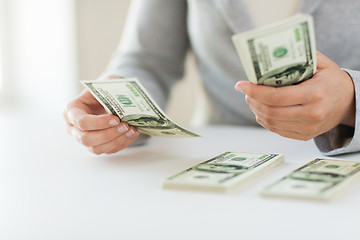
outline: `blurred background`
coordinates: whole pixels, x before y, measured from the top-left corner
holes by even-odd
[[[98,78],[105,68],[120,40],[131,0],[0,0],[0,116],[4,116],[10,112],[20,112],[24,111],[36,114],[44,114],[44,117],[50,117],[61,118],[61,110],[65,104],[73,98],[83,89],[78,81]],[[187,125],[191,122],[195,106],[194,102],[198,102],[202,98],[201,86],[192,56],[189,53],[185,77],[175,88],[172,94],[166,111],[173,120],[180,124]]]

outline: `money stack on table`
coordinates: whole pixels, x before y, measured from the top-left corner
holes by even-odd
[[[281,154],[269,154],[247,153],[226,152],[222,154],[185,170],[166,179],[163,183],[164,188],[221,192],[230,192],[236,189],[243,184],[247,184],[251,178],[253,178],[268,171],[284,162],[284,156]],[[330,159],[322,159],[318,158],[307,163],[263,189],[260,193],[264,196],[294,198],[318,200],[331,200],[344,191],[353,184],[360,180],[360,162],[349,161]]]
[[[163,184],[164,188],[175,188],[190,189],[207,190],[221,192],[230,192],[236,189],[237,187],[246,182],[251,178],[263,173],[280,164],[284,161],[284,156],[280,154],[244,153],[232,152],[226,152],[199,164],[166,179]]]
[[[309,162],[268,186],[261,192],[263,196],[285,197],[300,198],[320,200],[331,200],[347,188],[352,184],[360,180],[360,162],[329,159],[322,159],[318,158]]]

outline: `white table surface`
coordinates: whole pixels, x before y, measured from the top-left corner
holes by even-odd
[[[75,240],[108,239],[271,239],[360,239],[360,184],[356,184],[332,202],[322,202],[261,197],[258,190],[315,157],[324,157],[317,149],[312,141],[304,142],[287,139],[260,128],[248,128],[219,126],[193,129],[204,137],[182,139],[152,138],[145,146],[127,149],[117,154],[96,156],[90,153],[67,134],[62,119],[38,117],[34,114],[0,114],[0,240],[27,239]],[[166,177],[226,151],[260,152],[267,153],[285,153],[285,163],[248,183],[233,194],[172,190],[162,190],[162,182]],[[360,154],[347,154],[335,158],[360,161]]]

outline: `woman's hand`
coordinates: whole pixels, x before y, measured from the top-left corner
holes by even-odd
[[[138,131],[134,128],[123,122],[120,122],[119,118],[111,114],[108,114],[98,101],[91,95],[91,93],[85,90],[75,99],[66,105],[63,111],[63,115],[67,124],[67,130],[69,134],[73,136],[76,140],[89,149],[90,152],[98,155],[104,153],[108,154],[117,152],[129,146],[139,135]]]
[[[350,76],[324,55],[318,52],[317,57],[318,66],[316,74],[311,78],[297,85],[281,87],[277,88],[273,87],[253,84],[247,81],[241,81],[236,84],[235,88],[246,95],[246,101],[255,115],[257,122],[267,129],[285,137],[302,140],[309,140],[341,124],[355,126],[355,98],[353,82]]]

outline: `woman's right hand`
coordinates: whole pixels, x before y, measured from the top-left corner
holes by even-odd
[[[67,132],[71,135],[91,152],[98,155],[103,153],[110,154],[120,151],[127,147],[139,136],[139,132],[133,127],[124,122],[121,122],[118,117],[115,116],[106,112],[102,105],[95,99],[89,91],[84,90],[80,95],[65,106],[63,110],[63,115],[67,124]]]

